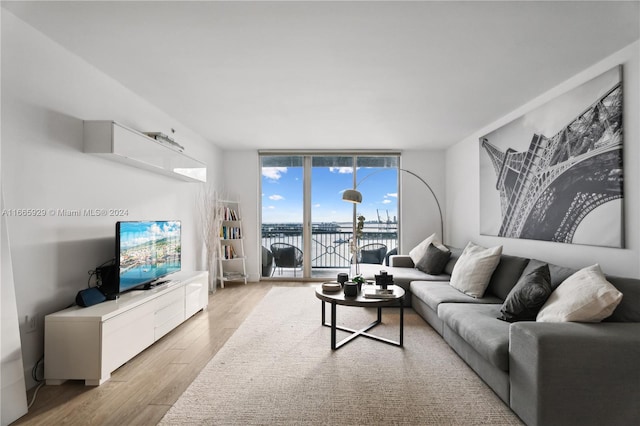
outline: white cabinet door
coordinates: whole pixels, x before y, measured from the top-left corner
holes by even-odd
[[[184,288],[180,287],[172,291],[157,298],[155,302],[156,309],[154,323],[154,339],[157,340],[182,323],[185,319]]]
[[[207,275],[203,274],[202,276],[189,281],[185,286],[185,310],[186,318],[190,317],[200,310],[207,306],[208,302],[208,282]]]
[[[102,326],[102,375],[108,378],[110,373],[149,346],[154,343],[154,308],[153,303],[146,303],[135,309],[127,311],[104,322]]]

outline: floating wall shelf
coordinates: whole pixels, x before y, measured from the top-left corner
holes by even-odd
[[[205,164],[188,156],[149,137],[144,134],[113,121],[84,121],[84,152],[102,156],[108,159],[176,178],[182,180],[192,182],[206,182],[207,169]]]

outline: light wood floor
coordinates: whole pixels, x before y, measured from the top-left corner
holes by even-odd
[[[113,373],[110,380],[98,387],[86,387],[82,381],[69,381],[59,386],[43,386],[38,392],[36,401],[27,414],[13,424],[18,425],[156,425],[202,369],[224,344],[268,291],[274,286],[309,286],[315,284],[310,283],[269,281],[260,283],[238,284],[228,284],[210,297],[207,309],[197,314]],[[33,389],[27,394],[30,402]]]

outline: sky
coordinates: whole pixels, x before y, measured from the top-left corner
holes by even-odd
[[[301,223],[303,215],[303,167],[262,167],[262,223]],[[351,167],[313,167],[312,172],[312,222],[352,222],[352,204],[342,200],[342,192],[353,187],[353,171]],[[387,210],[391,221],[397,214],[397,170],[388,168],[357,168],[358,182],[357,189],[363,194],[363,203],[356,206],[358,214],[363,214],[368,222],[377,220],[377,208],[383,221],[387,221]]]
[[[142,222],[134,222],[124,221],[120,223],[120,241],[123,248],[131,247],[151,241],[169,237],[171,236],[180,237],[181,224],[180,221],[164,221]]]

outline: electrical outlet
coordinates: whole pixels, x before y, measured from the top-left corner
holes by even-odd
[[[25,318],[25,325],[26,333],[32,333],[37,331],[38,325],[38,319],[37,315],[26,315]]]

